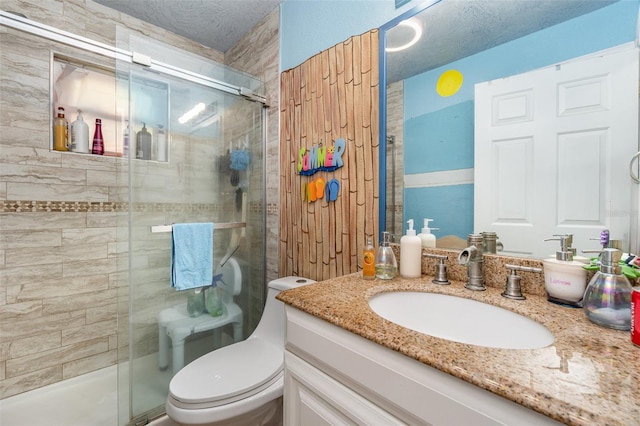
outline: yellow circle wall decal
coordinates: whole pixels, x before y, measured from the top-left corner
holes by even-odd
[[[453,95],[459,90],[462,85],[463,81],[463,75],[459,71],[451,69],[453,70],[448,70],[441,74],[438,80],[436,89],[438,94],[443,97],[447,97]]]

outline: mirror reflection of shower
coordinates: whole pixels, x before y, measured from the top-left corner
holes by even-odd
[[[388,178],[392,184],[388,186],[387,202],[388,210],[387,216],[388,220],[387,230],[393,238],[395,238],[396,232],[396,228],[395,224],[396,220],[396,185],[395,186],[396,178],[396,163],[397,159],[396,146],[395,142],[397,138],[393,135],[387,135],[386,137],[387,151],[387,174]]]
[[[393,239],[398,242],[403,230],[403,208],[404,180],[403,157],[404,112],[403,103],[403,82],[390,83],[387,87],[387,104],[393,107],[388,108],[386,121],[387,129],[386,144],[387,152],[386,162],[387,166],[386,187],[386,230],[392,235]]]

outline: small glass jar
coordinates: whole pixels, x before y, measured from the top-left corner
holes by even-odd
[[[197,317],[201,315],[205,310],[205,306],[204,291],[200,288],[199,288],[189,292],[187,298],[187,311],[190,317]]]

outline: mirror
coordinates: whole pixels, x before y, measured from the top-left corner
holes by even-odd
[[[557,116],[570,115],[580,109],[608,109],[610,97],[606,84],[617,79],[600,70],[587,77],[567,77],[566,71],[587,68],[587,59],[608,57],[629,50],[635,61],[612,67],[628,70],[629,84],[619,91],[638,94],[636,35],[639,1],[547,0],[520,2],[493,0],[466,1],[444,0],[421,5],[381,27],[381,85],[387,89],[381,95],[381,162],[381,230],[388,230],[398,238],[406,229],[406,221],[412,218],[419,233],[425,218],[431,218],[439,248],[461,248],[470,232],[496,231],[507,255],[545,257],[560,249],[558,241],[543,242],[557,233],[572,233],[577,250],[600,250],[599,233],[606,228],[625,252],[638,234],[637,202],[632,205],[633,191],[638,192],[629,176],[629,162],[638,149],[637,97],[623,110],[631,121],[621,125],[629,134],[611,130],[608,125],[587,120],[590,128],[539,135],[536,131],[550,126],[533,124],[523,137],[500,133],[510,124],[565,107]],[[506,96],[522,90],[505,88],[497,95],[485,95],[486,89],[534,79],[544,81],[555,98],[547,106],[541,102],[543,89],[533,89],[531,97]],[[415,31],[405,21],[410,20],[423,32],[419,42],[404,50],[392,51],[412,39]],[[543,73],[561,70],[564,80],[553,81]],[[539,140],[551,140],[555,145],[539,149]],[[567,85],[567,81],[587,81],[587,85]],[[486,136],[486,127],[496,131]],[[577,107],[578,101],[590,104]]]

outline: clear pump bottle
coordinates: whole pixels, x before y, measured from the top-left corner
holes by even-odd
[[[376,252],[375,267],[376,278],[383,279],[394,279],[397,275],[397,263],[395,255],[390,245],[390,233],[385,231],[383,234],[383,239]]]
[[[620,330],[630,330],[631,310],[631,297],[632,287],[627,277],[622,274],[619,262],[622,254],[620,250],[612,248],[606,248],[601,251],[600,269],[590,281],[584,294],[583,309],[588,319],[598,325],[609,328]],[[583,251],[587,253],[600,251]]]

